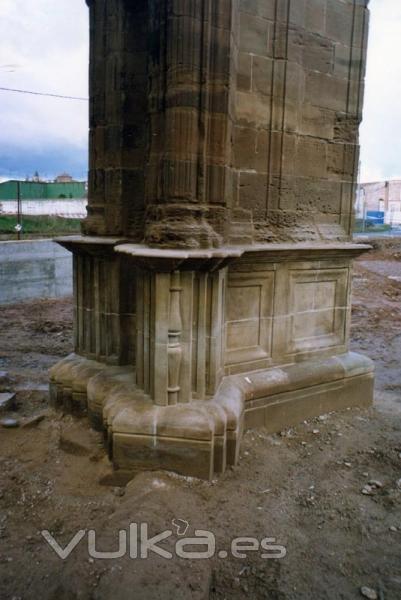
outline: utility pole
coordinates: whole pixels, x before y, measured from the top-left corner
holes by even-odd
[[[21,222],[22,218],[21,194],[21,189],[20,182],[18,179],[17,184],[17,224],[16,228],[17,234],[17,239],[20,240],[21,238],[21,234],[22,226]]]

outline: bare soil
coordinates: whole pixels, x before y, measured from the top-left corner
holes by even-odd
[[[17,391],[16,411],[7,414],[17,418],[21,427],[11,429],[0,428],[0,599],[99,600],[152,599],[337,599],[362,598],[361,587],[370,587],[379,599],[401,599],[401,489],[397,483],[401,476],[401,241],[375,242],[375,251],[356,262],[354,287],[352,347],[372,357],[377,367],[375,407],[369,410],[351,410],[325,415],[277,435],[269,435],[263,430],[248,430],[243,441],[241,463],[214,482],[203,482],[160,472],[138,474],[127,486],[112,474],[103,446],[102,436],[90,430],[86,421],[55,413],[47,409],[47,369],[71,350],[72,342],[72,309],[70,300],[44,301],[0,307],[0,370],[9,372],[7,378],[0,379],[0,390]],[[217,550],[230,550],[231,539],[240,536],[273,537],[287,549],[285,559],[263,559],[260,551],[248,551],[243,558],[217,556],[206,560],[161,557],[104,559],[89,557],[86,536],[66,560],[61,560],[42,537],[41,530],[49,530],[63,547],[81,530],[96,530],[98,551],[118,550],[118,530],[129,528],[130,523],[149,523],[150,536],[171,529],[174,534],[160,545],[171,551],[180,537],[176,525],[179,518],[190,523],[186,535],[193,535],[195,529],[210,530],[215,535]],[[361,490],[373,479],[377,482],[366,496]],[[37,423],[28,421],[38,415]]]

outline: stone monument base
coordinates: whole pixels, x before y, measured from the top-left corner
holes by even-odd
[[[74,253],[75,352],[51,368],[51,399],[53,406],[76,413],[87,414],[94,427],[105,432],[109,454],[114,466],[125,471],[161,468],[208,479],[237,463],[244,428],[262,426],[272,433],[323,413],[352,406],[368,406],[372,403],[374,375],[372,361],[348,350],[352,259],[368,247],[349,243],[317,244],[271,244],[263,246],[230,246],[209,250],[159,250],[114,239],[78,238],[60,238],[60,243]]]

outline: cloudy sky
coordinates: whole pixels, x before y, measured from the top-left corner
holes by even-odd
[[[88,29],[87,7],[84,0],[0,0],[0,87],[7,87],[81,97],[87,97]],[[0,176],[24,176],[37,170],[44,175],[53,175],[65,170],[72,173],[77,177],[85,178],[87,167],[87,135],[88,103],[26,95],[0,91]]]
[[[88,32],[87,9],[84,0],[0,0],[0,87],[6,87],[82,97],[87,97]],[[43,176],[52,176],[66,169],[76,177],[85,178],[87,166],[87,102],[38,97],[0,91],[0,177],[24,176],[38,170]],[[401,54],[400,50],[401,18],[401,0],[371,0],[371,28],[365,101],[364,120],[361,130],[361,180],[368,181],[401,177]]]

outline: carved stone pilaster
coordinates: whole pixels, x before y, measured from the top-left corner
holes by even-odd
[[[180,384],[180,370],[182,358],[182,349],[180,341],[182,330],[182,322],[181,315],[180,298],[182,290],[180,286],[180,272],[175,272],[171,274],[169,317],[168,336],[168,405],[177,404],[179,400]]]
[[[224,290],[226,278],[226,264],[231,257],[227,253],[216,251],[216,257],[206,252],[192,257],[184,251],[171,251],[170,256],[165,256],[162,251],[123,243],[116,252],[129,256],[133,264],[146,263],[147,268],[137,269],[136,330],[137,334],[136,361],[137,385],[158,406],[190,403],[194,399],[203,400],[214,393],[224,373],[223,348]],[[196,272],[197,268],[208,267],[216,272]]]

